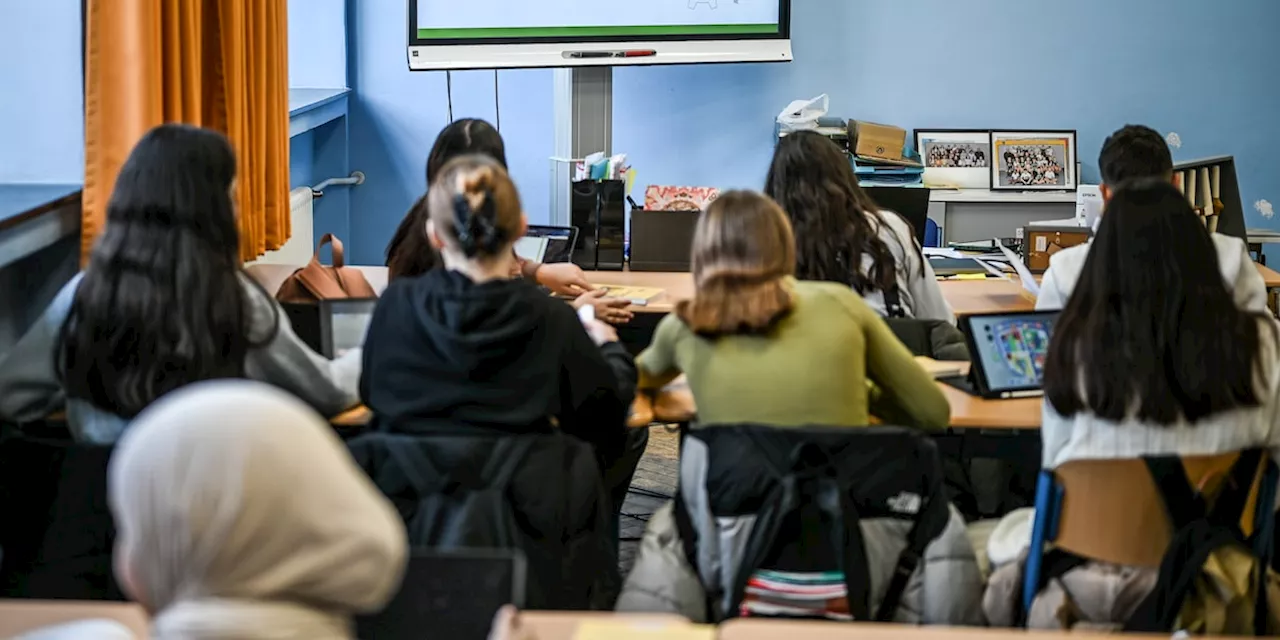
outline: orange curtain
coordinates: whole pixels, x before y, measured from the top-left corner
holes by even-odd
[[[86,256],[105,225],[106,205],[118,171],[133,146],[148,129],[166,122],[181,122],[216,129],[226,134],[237,151],[239,162],[238,190],[242,256],[246,261],[283,245],[290,235],[288,157],[288,77],[286,0],[88,0],[86,15],[85,71],[86,159],[82,228],[82,258]]]

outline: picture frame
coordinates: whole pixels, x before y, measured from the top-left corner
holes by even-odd
[[[990,188],[994,191],[1076,191],[1078,185],[1077,134],[1076,130],[991,130]]]
[[[991,131],[984,129],[916,129],[913,133],[917,151],[924,166],[923,179],[926,185],[939,188],[943,187],[963,189],[989,189],[991,185]]]

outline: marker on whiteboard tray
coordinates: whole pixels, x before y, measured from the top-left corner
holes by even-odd
[[[625,51],[621,53],[620,57],[626,58],[649,57],[653,57],[657,55],[657,50],[631,50],[629,51]]]
[[[607,51],[575,51],[571,52],[564,52],[563,56],[567,58],[578,59],[587,59],[612,58],[617,56],[617,52]]]

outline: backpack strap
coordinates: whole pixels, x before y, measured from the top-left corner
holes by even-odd
[[[899,555],[890,582],[875,614],[875,620],[881,622],[892,622],[910,578],[923,559],[928,545],[946,529],[950,519],[949,503],[944,498],[943,480],[942,476],[930,476],[920,508],[907,535],[907,545]],[[929,468],[942,469],[936,448],[930,447],[925,455]]]
[[[906,318],[906,313],[901,303],[901,299],[895,273],[894,284],[885,290],[881,292],[885,303],[887,317],[892,318]]]

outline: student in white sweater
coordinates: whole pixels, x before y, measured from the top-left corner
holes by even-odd
[[[765,193],[779,203],[790,218],[795,233],[797,265],[796,277],[801,280],[839,282],[850,286],[881,316],[945,321],[954,325],[955,317],[942,294],[930,264],[925,260],[910,224],[895,212],[881,210],[859,186],[847,154],[826,138],[813,132],[796,132],[779,141],[766,182]],[[884,293],[890,289],[898,293],[900,308],[896,313],[887,308]]]
[[[1044,467],[1050,469],[1077,459],[1118,459],[1157,455],[1210,455],[1256,447],[1280,450],[1280,359],[1276,321],[1264,313],[1240,309],[1216,270],[1204,268],[1215,261],[1216,245],[1183,196],[1165,180],[1151,179],[1128,182],[1112,195],[1074,292],[1058,320],[1046,360],[1042,430]]]
[[[107,224],[84,271],[64,286],[51,305],[10,351],[0,355],[0,422],[34,422],[65,406],[69,428],[76,440],[104,444],[115,443],[135,415],[156,399],[189,383],[218,378],[254,378],[280,387],[303,399],[324,415],[333,415],[357,404],[362,353],[358,348],[331,362],[300,342],[276,301],[242,272],[233,195],[237,164],[230,143],[217,132],[172,123],[153,129],[139,141],[122,167],[107,207]]]
[[[1158,132],[1142,125],[1127,125],[1107,138],[1100,153],[1099,164],[1103,182],[1100,188],[1104,201],[1109,200],[1119,185],[1125,181],[1147,178],[1157,178],[1172,182],[1173,162],[1168,146]],[[1238,238],[1212,233],[1210,237],[1215,250],[1216,263],[1236,305],[1245,310],[1265,311],[1267,300],[1265,284],[1249,255],[1246,244]],[[1052,256],[1049,267],[1044,275],[1036,306],[1038,310],[1062,310],[1077,284],[1092,242],[1066,249]]]

